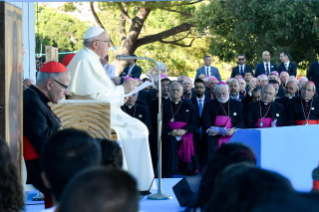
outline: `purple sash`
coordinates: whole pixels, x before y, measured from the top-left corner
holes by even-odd
[[[263,119],[263,124],[262,128],[270,128],[272,125],[272,118],[268,117]],[[257,126],[257,128],[260,128],[260,125],[261,119],[259,118],[257,123],[255,123],[255,126]]]
[[[230,117],[226,116],[217,116],[215,120],[215,125],[213,126],[225,126],[226,129],[228,129],[232,128],[231,119]],[[219,148],[222,144],[223,143],[228,143],[231,138],[231,136],[225,136],[227,135],[223,136],[218,140],[218,146]]]
[[[181,144],[180,147],[178,151],[178,156],[183,159],[183,162],[190,163],[191,161],[191,156],[194,156],[194,150],[193,137],[193,133],[191,132],[189,132],[182,136]],[[180,122],[176,121],[178,122],[169,122],[168,125],[170,128],[175,129],[181,129],[188,124],[185,122]]]

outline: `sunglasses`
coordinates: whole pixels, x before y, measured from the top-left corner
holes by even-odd
[[[244,58],[240,58],[237,60],[241,61],[246,60]]]

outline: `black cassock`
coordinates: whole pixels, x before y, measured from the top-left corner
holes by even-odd
[[[32,184],[40,191],[45,194],[50,195],[50,192],[44,185],[41,178],[42,168],[40,162],[40,157],[42,149],[43,144],[51,135],[59,130],[62,126],[62,124],[57,116],[53,113],[51,109],[48,105],[49,100],[39,89],[32,85],[24,91],[23,96],[23,111],[24,115],[23,122],[23,147],[24,157],[26,165],[27,171],[27,182]]]
[[[287,125],[291,126],[292,125],[300,125],[305,124],[301,121],[305,122],[309,115],[309,117],[308,121],[312,123],[308,124],[316,124],[312,122],[315,121],[319,120],[319,102],[318,98],[313,98],[313,100],[309,100],[308,102],[304,101],[301,97],[297,97],[288,102],[289,103],[287,109]]]
[[[123,111],[132,117],[139,119],[142,122],[148,127],[149,133],[149,140],[151,156],[154,170],[155,171],[157,164],[157,141],[156,134],[153,132],[151,119],[150,114],[148,108],[144,106],[137,103],[132,107],[130,107],[125,104],[121,108]]]
[[[243,114],[243,106],[242,102],[235,100],[230,98],[228,102],[224,103],[219,103],[217,99],[212,100],[206,103],[204,109],[202,116],[202,122],[203,138],[205,146],[205,150],[203,156],[204,165],[205,164],[214,151],[218,146],[218,141],[221,135],[212,136],[208,136],[206,132],[211,126],[215,126],[215,121],[217,116],[229,116],[230,115],[232,127],[241,128],[245,128]],[[227,109],[229,104],[229,110]],[[224,127],[223,125],[219,127]]]
[[[288,97],[282,97],[284,98],[276,99],[275,102],[281,104],[283,106],[285,113],[286,117],[286,121],[288,121],[287,117],[288,113],[287,115],[288,109],[288,105],[291,99],[293,99],[296,97],[292,97],[290,100]]]
[[[277,120],[276,125],[279,126],[285,126],[286,122],[286,117],[284,109],[282,105],[278,103],[274,102],[269,103],[271,104],[267,104],[263,103],[261,100],[248,104],[247,107],[245,115],[245,123],[247,128],[261,128],[258,124],[258,120],[261,118],[271,118],[273,122],[276,118]],[[262,127],[265,128],[265,125]]]
[[[174,113],[174,122],[187,122],[186,126],[181,129],[186,129],[188,133],[195,132],[198,128],[199,120],[199,116],[191,102],[187,100],[182,100],[177,103],[169,101],[165,101],[163,104],[163,126],[162,133],[163,155],[163,165],[162,172],[163,176],[170,177],[174,174],[178,174],[191,175],[195,174],[199,167],[199,163],[195,149],[194,151],[194,156],[191,157],[191,162],[189,163],[184,162],[178,155],[178,151],[182,141],[177,141],[176,137],[168,135],[173,129],[167,124],[172,121],[173,115]]]

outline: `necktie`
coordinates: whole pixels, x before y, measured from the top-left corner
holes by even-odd
[[[269,74],[269,69],[268,65],[270,64],[266,64],[266,73],[267,77]]]
[[[288,70],[288,65],[289,64],[285,63],[285,68],[287,72]]]
[[[241,67],[240,65],[240,74],[243,75],[242,65]]]
[[[199,113],[200,117],[201,117],[203,109],[203,105],[202,101],[204,100],[199,100]]]
[[[210,76],[209,70],[207,66],[206,69],[206,76]]]

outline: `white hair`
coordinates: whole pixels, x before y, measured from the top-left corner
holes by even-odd
[[[289,82],[295,82],[296,86],[298,86],[298,83],[296,79],[288,79],[286,83],[285,82],[285,87],[288,83]]]
[[[91,46],[92,42],[97,41],[95,40],[99,40],[100,37],[103,33],[100,34],[94,37],[88,39],[84,39],[83,44],[84,46],[89,48]]]
[[[214,88],[213,92],[216,93],[217,90],[223,87],[227,88],[228,91],[229,88],[227,84],[217,84]]]
[[[306,77],[301,77],[298,79],[298,83],[299,83],[301,79],[306,79],[307,82],[308,80],[308,78]]]
[[[191,82],[192,85],[192,82],[189,78],[187,78],[183,80],[182,84],[183,86],[186,81],[187,81]]]
[[[233,81],[236,81],[239,86],[240,84],[238,80],[234,78],[235,79],[231,79],[229,82],[230,85]]]
[[[256,78],[260,81],[263,79],[261,78],[267,79],[269,78],[265,75],[260,75]]]
[[[169,85],[169,91],[172,91],[173,86],[177,84],[180,86],[182,93],[183,91],[183,87],[179,82],[175,81],[173,82]]]

